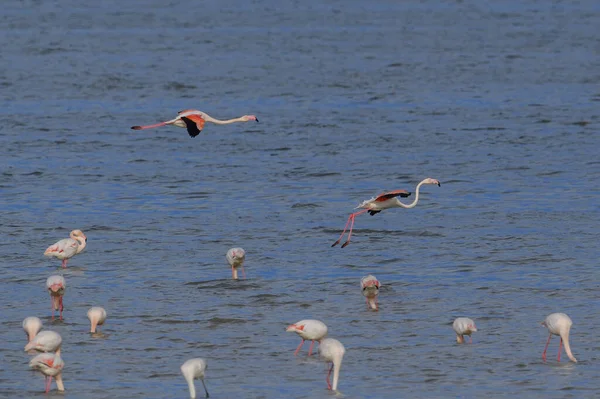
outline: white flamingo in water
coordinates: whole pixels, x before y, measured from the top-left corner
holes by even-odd
[[[38,355],[31,359],[29,366],[32,369],[40,371],[44,374],[46,379],[45,392],[48,393],[50,389],[52,378],[53,376],[55,378],[58,391],[64,392],[64,385],[62,379],[62,370],[64,367],[64,362],[61,357],[59,352],[55,353],[43,353]]]
[[[558,356],[557,360],[560,362],[561,353],[563,343],[566,354],[572,362],[577,362],[571,351],[569,340],[570,329],[573,323],[569,316],[563,313],[554,313],[547,316],[542,325],[546,326],[550,334],[547,341],[542,357],[545,363],[546,359],[546,352],[550,342],[552,335],[558,335],[561,339],[559,345]]]
[[[57,333],[49,330],[39,332],[24,348],[24,351],[27,352],[33,350],[41,352],[53,352],[60,353],[61,343],[62,345],[62,340],[61,336]]]
[[[104,308],[100,307],[93,307],[88,310],[87,315],[91,323],[90,333],[96,333],[97,326],[103,325],[105,320],[106,320],[107,314]]]
[[[310,319],[299,321],[287,327],[286,332],[295,332],[301,337],[301,341],[293,355],[297,355],[306,340],[311,340],[311,344],[309,348],[308,356],[312,355],[312,351],[315,341],[320,341],[327,335],[328,329],[324,323],[318,320]]]
[[[209,122],[221,125],[229,124],[238,122],[259,121],[255,115],[244,115],[240,117],[227,120],[221,120],[214,118],[202,111],[191,109],[179,111],[176,118],[166,121],[150,125],[132,126],[131,129],[136,130],[148,129],[168,125],[172,125],[183,128],[186,128],[190,137],[195,137],[200,134],[204,126],[205,122]]]
[[[363,294],[366,298],[367,306],[372,309],[377,311],[378,309],[377,297],[379,293],[380,283],[375,276],[371,275],[367,275],[361,279],[361,289]]]
[[[331,367],[329,368],[326,380],[329,389],[333,391],[337,391],[337,389],[339,378],[339,373],[343,357],[345,353],[345,348],[338,340],[331,338],[325,338],[320,341],[319,352],[322,358],[328,362],[331,362]],[[333,382],[330,384],[330,376],[333,370]]]
[[[350,228],[347,240],[342,246],[342,249],[350,243],[355,217],[366,212],[367,212],[372,216],[386,209],[397,207],[409,209],[414,207],[418,204],[420,188],[423,184],[435,184],[441,187],[441,184],[438,180],[430,178],[426,178],[419,183],[416,187],[416,192],[414,201],[409,204],[405,204],[399,201],[397,197],[407,197],[411,195],[411,193],[404,190],[399,190],[383,193],[371,199],[364,201],[355,208],[356,209],[362,208],[362,210],[350,214],[344,229],[339,238],[332,246],[339,244],[349,226]]]
[[[45,256],[54,257],[62,260],[62,267],[66,268],[68,259],[80,253],[86,248],[87,238],[81,230],[73,230],[70,234],[70,238],[63,239],[48,247],[44,253]]]
[[[57,309],[60,313],[60,320],[63,319],[62,315],[64,307],[63,302],[63,298],[66,287],[66,282],[63,276],[57,275],[53,275],[47,278],[46,287],[49,292],[51,297],[52,315],[52,320],[54,320],[54,313]]]
[[[28,336],[28,342],[32,341],[42,328],[42,321],[37,317],[28,317],[23,320],[22,326],[24,330]]]
[[[206,394],[206,398],[210,398],[204,381],[205,373],[207,365],[205,360],[200,358],[194,358],[186,361],[181,367],[181,371],[188,384],[189,389],[190,393],[190,398],[195,399],[196,397],[196,392],[194,382],[195,379],[201,379]]]
[[[241,267],[242,273],[245,280],[246,277],[244,269],[243,264],[245,260],[245,250],[241,248],[232,248],[227,251],[226,258],[228,262],[232,269],[232,279],[238,279],[238,274],[237,269]]]
[[[472,343],[472,339],[471,334],[478,331],[474,321],[472,319],[465,317],[459,317],[454,320],[453,324],[453,328],[457,336],[457,343],[465,343],[464,335],[468,335],[470,339],[469,343]]]

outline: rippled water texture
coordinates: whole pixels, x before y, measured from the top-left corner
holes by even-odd
[[[308,317],[323,320],[346,348],[339,390],[347,398],[445,398],[452,397],[587,398],[600,396],[598,238],[599,207],[600,7],[598,2],[353,1],[233,2],[95,2],[9,2],[0,16],[0,234],[2,324],[0,328],[0,397],[44,397],[42,375],[29,371],[21,320],[35,314],[63,337],[65,398],[186,398],[189,392],[178,367],[191,356],[208,359],[207,385],[213,398],[326,398],[325,365],[316,357],[292,356],[300,338],[284,331],[288,324]],[[45,248],[76,228],[85,231],[89,248],[68,263],[64,322],[50,322],[50,300],[43,283],[61,263],[42,257]],[[425,177],[438,178],[443,186],[424,186],[419,205],[412,210],[396,209],[357,217],[351,246],[330,248],[356,204],[384,190],[410,189]],[[223,126],[208,125],[196,139],[174,126],[135,132],[128,127],[169,119],[185,108],[198,108],[220,119],[255,113],[261,121]],[[574,321],[570,343],[579,363],[556,362],[558,338],[552,340],[546,365],[540,360],[548,332],[539,324],[549,312],[567,312]],[[360,277],[373,273],[382,283],[379,312],[368,311],[359,288]],[[245,248],[247,281],[231,281],[224,253],[233,246]],[[456,345],[451,323],[457,316],[473,317],[479,328],[471,345]],[[89,336],[86,312],[91,305],[105,306],[109,316],[100,336]]]

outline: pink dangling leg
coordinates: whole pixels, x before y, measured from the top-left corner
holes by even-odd
[[[346,247],[350,242],[353,230],[354,220],[355,222],[355,217],[363,213],[368,211],[368,209],[364,209],[364,210],[354,213],[351,216],[351,223],[347,240],[346,241],[342,246],[342,248]]]
[[[560,340],[558,354],[558,362],[560,362],[562,348],[562,344],[563,342],[562,337]]]
[[[551,338],[552,334],[550,334],[546,344],[545,348],[543,352],[542,358],[545,363],[546,360],[546,355],[547,349],[549,345]]]
[[[337,246],[335,245],[339,244],[345,233],[352,218],[352,213],[348,218],[345,226],[342,233],[341,234],[337,241],[333,244],[332,243],[332,247]]]
[[[311,356],[312,352],[312,351],[314,344],[314,342],[316,341],[312,340],[309,348],[308,356]]]
[[[298,346],[295,352],[294,351],[294,355],[297,355],[304,343],[304,339],[302,339],[300,344]]]

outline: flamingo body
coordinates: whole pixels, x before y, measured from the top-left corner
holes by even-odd
[[[49,393],[52,377],[55,377],[58,391],[65,391],[62,379],[62,370],[64,367],[64,362],[60,356],[60,353],[53,354],[51,353],[41,353],[30,360],[29,367],[32,369],[40,371],[46,378],[46,388],[45,392]]]
[[[24,330],[28,336],[28,342],[31,342],[42,328],[42,321],[37,317],[28,317],[23,320],[22,326]]]
[[[206,395],[206,398],[209,398],[209,394],[206,388],[204,381],[205,373],[207,367],[205,359],[200,358],[194,358],[186,361],[181,367],[181,371],[188,384],[189,389],[190,393],[190,398],[195,399],[196,397],[196,393],[194,383],[194,379],[200,379],[204,387]]]
[[[246,254],[244,249],[237,247],[239,248],[232,248],[227,251],[226,258],[229,264],[232,269],[232,279],[238,279],[238,273],[237,269],[241,267],[243,275],[245,279],[245,273],[243,265],[245,260],[245,256]]]
[[[70,234],[70,238],[63,239],[48,247],[44,253],[44,256],[55,257],[62,261],[62,267],[66,268],[68,259],[82,252],[86,246],[87,238],[81,230],[73,230]]]
[[[240,117],[227,120],[221,120],[214,118],[202,111],[191,109],[185,110],[179,111],[176,118],[166,121],[150,125],[132,126],[131,129],[136,130],[148,129],[162,126],[171,125],[182,128],[186,128],[191,138],[195,137],[200,134],[206,122],[209,122],[222,125],[239,122],[255,121],[258,122],[256,115],[244,115]]]
[[[366,212],[367,212],[372,216],[386,209],[397,207],[409,209],[415,207],[419,200],[420,187],[425,184],[434,184],[440,186],[442,185],[438,180],[430,178],[426,178],[419,183],[416,187],[415,193],[416,192],[414,201],[409,204],[405,204],[399,201],[397,197],[407,197],[411,195],[411,193],[404,190],[397,190],[384,193],[363,202],[358,205],[355,209],[362,209],[362,210],[352,213],[349,216],[343,231],[337,241],[332,246],[339,244],[347,229],[350,228],[347,240],[342,246],[342,248],[346,247],[350,242],[352,234],[355,217]]]
[[[104,308],[100,307],[93,307],[88,310],[87,315],[91,323],[91,327],[90,332],[95,333],[98,325],[103,325],[106,319],[107,314]]]
[[[51,296],[52,310],[52,320],[54,320],[54,313],[57,309],[59,311],[61,320],[63,319],[62,315],[64,307],[63,302],[63,298],[66,287],[66,282],[63,276],[57,275],[53,275],[47,278],[46,287]]]
[[[41,352],[60,352],[62,340],[61,336],[57,333],[49,330],[39,332],[24,348],[24,352],[25,351],[35,350]]]
[[[471,336],[472,332],[477,332],[477,329],[475,323],[472,319],[465,317],[459,317],[454,320],[453,324],[453,328],[457,336],[457,343],[464,343],[464,335],[468,335],[470,339],[470,342],[472,342]]]
[[[337,391],[337,389],[339,378],[339,373],[343,357],[345,353],[345,348],[338,340],[331,338],[325,338],[320,341],[319,352],[322,358],[326,361],[332,363],[327,375],[327,379],[328,388],[333,391]],[[333,379],[332,383],[329,382],[329,378],[333,370]]]
[[[310,319],[299,321],[287,327],[286,332],[295,332],[302,338],[301,342],[294,353],[294,355],[297,355],[303,345],[305,340],[309,340],[312,341],[309,349],[308,356],[312,355],[312,351],[315,341],[320,341],[327,335],[328,329],[324,323],[318,320]]]
[[[547,341],[542,357],[545,362],[546,360],[546,352],[551,339],[552,335],[559,335],[561,339],[559,346],[558,355],[557,359],[559,363],[563,344],[566,353],[570,360],[574,362],[577,362],[571,351],[569,340],[570,329],[573,323],[569,316],[563,313],[554,313],[547,316],[542,325],[546,326],[550,334]]]
[[[380,287],[380,283],[375,276],[371,275],[367,275],[361,279],[361,288],[363,296],[365,296],[367,303],[368,307],[374,310],[378,310],[377,295],[378,297]]]

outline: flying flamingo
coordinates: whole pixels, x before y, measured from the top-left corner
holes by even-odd
[[[418,204],[420,188],[423,184],[435,184],[441,187],[441,184],[438,180],[430,178],[426,178],[419,183],[416,187],[416,192],[414,201],[410,204],[405,204],[399,201],[396,197],[408,197],[411,193],[404,190],[397,190],[384,193],[381,194],[376,197],[364,201],[354,209],[364,208],[362,210],[350,214],[344,229],[338,240],[331,247],[338,245],[339,244],[350,224],[350,229],[347,240],[342,246],[343,249],[350,243],[355,217],[366,212],[367,212],[372,216],[386,209],[397,207],[409,209],[414,207]]]
[[[49,330],[39,332],[24,348],[24,351],[28,352],[31,350],[35,350],[41,352],[53,352],[60,353],[60,351],[62,340],[61,336],[57,333]]]
[[[104,308],[100,307],[93,307],[88,310],[87,315],[91,323],[90,333],[96,333],[96,329],[98,325],[103,325],[105,320],[106,320],[107,314]]]
[[[28,336],[28,342],[31,342],[34,337],[38,334],[42,327],[42,321],[37,317],[28,317],[23,320],[22,326],[24,330]]]
[[[244,249],[240,248],[232,248],[227,251],[226,258],[232,269],[232,279],[238,279],[238,274],[237,269],[241,266],[242,273],[245,280],[246,277],[244,269],[243,264],[245,260],[245,253]]]
[[[295,332],[301,337],[301,341],[293,355],[297,355],[306,340],[311,340],[311,344],[309,348],[308,356],[312,355],[312,351],[315,341],[320,341],[327,335],[328,329],[324,323],[318,320],[309,319],[307,320],[302,320],[287,327],[286,332]]]
[[[546,326],[550,333],[542,356],[545,363],[546,359],[546,352],[550,342],[552,335],[559,335],[561,339],[559,346],[557,361],[560,362],[561,353],[563,343],[566,354],[572,362],[577,362],[570,349],[569,338],[570,329],[573,323],[569,316],[563,313],[554,313],[547,316],[544,322],[540,323],[545,326]]]
[[[131,129],[136,130],[148,129],[168,125],[172,125],[183,128],[186,128],[190,137],[195,137],[200,134],[204,126],[205,122],[210,122],[221,125],[229,124],[239,122],[255,121],[259,122],[255,115],[244,115],[237,118],[226,120],[218,120],[199,110],[188,109],[186,110],[179,111],[176,118],[166,121],[150,125],[138,126],[132,126]]]
[[[377,297],[379,293],[380,283],[375,276],[371,275],[367,275],[361,279],[361,287],[363,295],[366,297],[367,306],[374,310],[378,311]]]
[[[81,230],[73,230],[70,234],[70,238],[63,239],[48,247],[44,253],[44,256],[55,257],[62,260],[62,268],[66,268],[68,259],[82,252],[86,246],[87,238]]]
[[[51,385],[52,377],[55,377],[57,387],[58,391],[65,391],[61,373],[64,366],[64,362],[61,358],[59,352],[54,354],[50,353],[43,353],[38,355],[31,359],[29,366],[32,369],[37,370],[44,374],[46,379],[45,392],[48,393]]]
[[[326,381],[329,389],[337,392],[337,388],[339,377],[339,372],[344,354],[345,354],[345,348],[338,340],[331,338],[325,338],[320,341],[319,350],[321,357],[327,361],[332,363],[327,375]],[[333,369],[333,384],[330,383],[330,376]]]
[[[209,394],[207,390],[206,386],[204,382],[205,372],[207,366],[205,360],[200,358],[194,358],[186,361],[181,367],[181,371],[188,384],[189,389],[190,393],[190,398],[195,399],[196,397],[196,393],[194,383],[194,379],[201,379],[206,394],[206,398],[209,398]]]
[[[469,343],[472,343],[472,339],[471,334],[478,331],[476,327],[475,323],[472,319],[464,317],[459,317],[454,320],[453,324],[453,328],[457,335],[456,340],[460,344],[465,342],[463,335],[468,335],[470,339]]]
[[[51,298],[52,316],[52,320],[54,320],[54,314],[55,310],[59,310],[60,314],[60,320],[63,320],[62,313],[64,308],[63,303],[63,297],[66,287],[66,283],[64,277],[59,275],[53,275],[47,278],[46,287],[50,294]]]

